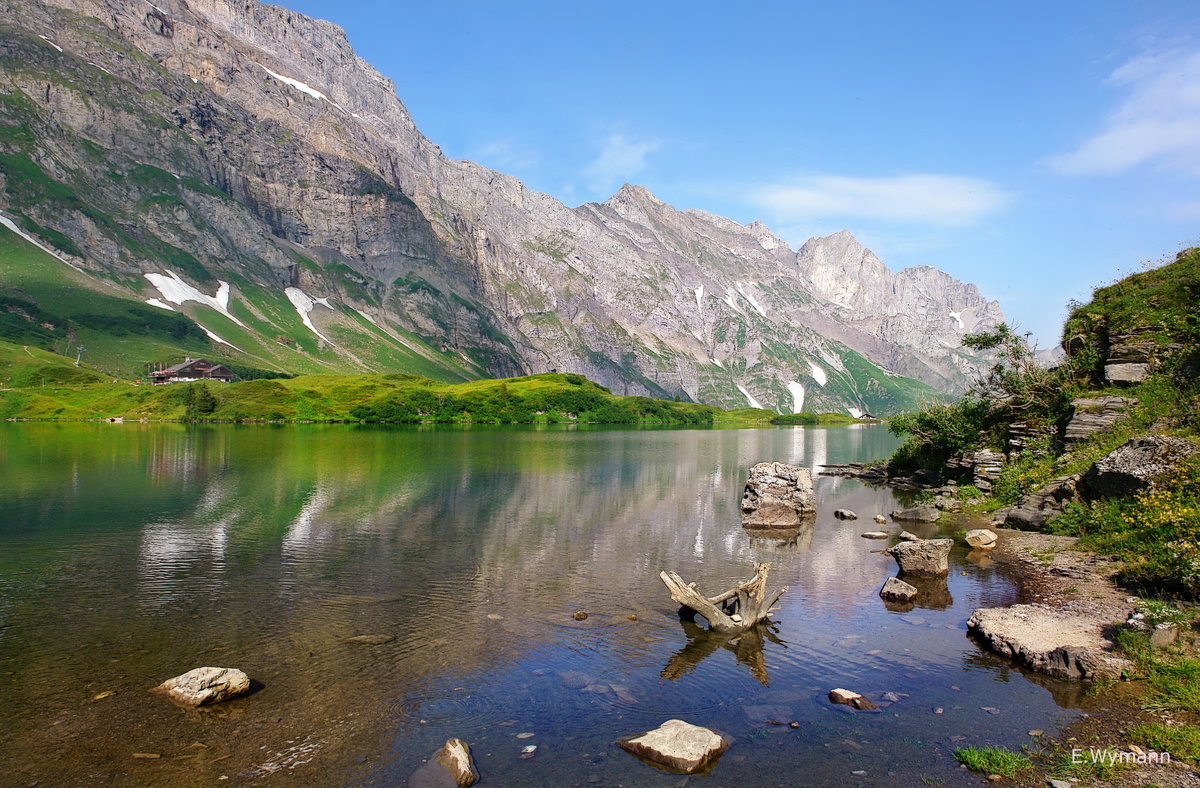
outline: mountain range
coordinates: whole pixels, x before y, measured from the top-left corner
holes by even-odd
[[[116,375],[133,375],[186,354],[213,356],[247,370],[302,372],[401,371],[450,381],[549,371],[582,373],[617,392],[698,401],[720,406],[883,414],[907,409],[931,394],[962,392],[988,362],[961,345],[962,335],[1003,321],[1000,305],[940,270],[925,265],[893,273],[846,230],[793,249],[759,222],[744,224],[697,210],[676,210],[640,186],[626,185],[605,202],[571,207],[477,163],[451,160],[419,132],[390,81],[356,55],[340,27],[253,0],[0,0],[0,337],[74,354],[82,344],[91,363]]]

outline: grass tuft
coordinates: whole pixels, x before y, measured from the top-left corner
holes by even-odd
[[[996,774],[1006,777],[1014,777],[1018,772],[1033,768],[1033,763],[1025,756],[1003,747],[991,746],[981,748],[969,747],[956,750],[953,757],[972,771],[989,775]]]

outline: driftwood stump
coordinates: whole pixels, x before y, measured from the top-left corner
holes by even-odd
[[[784,587],[769,597],[765,591],[770,564],[756,564],[756,572],[754,577],[715,597],[706,597],[699,592],[695,583],[687,584],[675,571],[662,571],[660,577],[672,599],[682,606],[681,615],[698,614],[706,619],[711,630],[722,633],[739,633],[747,630],[775,610],[774,605],[789,588]]]

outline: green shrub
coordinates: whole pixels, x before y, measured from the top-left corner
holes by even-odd
[[[896,436],[909,436],[893,456],[893,461],[904,467],[930,466],[945,461],[953,454],[973,448],[995,422],[993,415],[993,404],[988,400],[976,397],[968,397],[953,403],[933,402],[920,411],[894,416],[889,423],[889,430]]]

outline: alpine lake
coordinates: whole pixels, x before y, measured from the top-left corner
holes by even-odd
[[[958,746],[1026,745],[1030,728],[1052,733],[1080,715],[1089,702],[1080,685],[1025,675],[969,640],[964,625],[974,608],[1018,602],[1021,589],[997,568],[956,546],[945,586],[926,590],[924,607],[888,609],[877,593],[897,565],[879,550],[896,542],[901,525],[888,522],[889,541],[864,539],[874,516],[900,507],[893,491],[814,474],[820,513],[809,529],[765,535],[741,528],[739,502],[749,466],[775,460],[808,466],[884,459],[897,442],[882,426],[680,429],[573,427],[417,427],[26,423],[0,425],[0,784],[7,786],[403,785],[450,736],[468,741],[484,786],[776,786],[977,785],[952,757]],[[753,575],[755,562],[770,562],[769,589],[789,585],[770,626],[730,640],[681,621],[657,574],[671,568],[711,596]],[[614,746],[614,741],[676,718],[717,729],[735,742],[706,777],[665,774]],[[255,681],[252,695],[201,709],[181,709],[150,688],[199,666],[239,667]],[[875,698],[879,713],[855,712],[826,698],[838,686]],[[937,524],[904,526],[923,537],[952,534],[957,524],[945,515]],[[858,512],[858,521],[835,520],[838,507]]]

